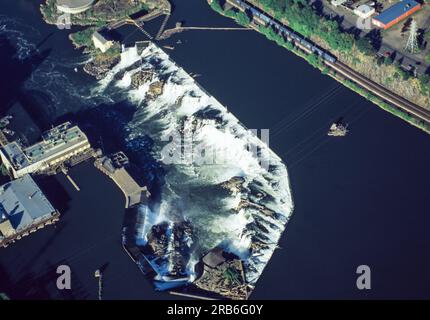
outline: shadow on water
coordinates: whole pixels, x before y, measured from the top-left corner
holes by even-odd
[[[0,264],[0,274],[2,275],[0,285],[0,291],[5,293],[12,299],[28,300],[41,299],[65,299],[70,300],[81,299],[85,299],[89,297],[89,293],[85,290],[83,285],[79,278],[74,275],[71,279],[71,286],[74,290],[57,290],[56,285],[59,274],[57,274],[57,265],[46,264],[43,272],[37,274],[33,272],[26,272],[19,280],[14,281],[11,276],[4,267]],[[68,261],[61,261],[60,264],[64,265],[68,265]]]
[[[30,260],[32,264],[36,263],[44,254],[56,240],[59,234],[64,230],[67,225],[63,220],[61,224],[56,224],[53,226],[54,230],[51,235],[50,234],[41,246],[40,244],[40,246],[36,252]],[[31,268],[30,262],[22,269],[26,270]]]
[[[56,119],[56,123],[61,123],[65,121],[70,121],[77,124],[87,135],[93,148],[100,148],[104,154],[109,154],[117,152],[121,150],[125,152],[129,158],[132,164],[129,169],[130,173],[139,184],[147,186],[151,194],[153,202],[160,200],[160,190],[164,182],[165,171],[153,156],[154,141],[147,134],[137,135],[132,138],[128,138],[128,125],[132,121],[136,111],[136,106],[124,100],[111,105],[102,104],[96,107],[90,109],[82,110],[76,113],[68,113]]]
[[[69,210],[69,203],[71,199],[69,195],[62,185],[58,181],[55,177],[51,176],[36,176],[35,179],[37,183],[40,188],[50,201],[52,203],[53,207],[57,209],[62,215]]]
[[[0,34],[0,46],[2,54],[2,71],[0,77],[0,86],[2,89],[0,92],[0,96],[1,114],[5,113],[15,103],[21,99],[22,93],[22,87],[24,83],[38,67],[51,54],[51,48],[38,53],[37,49],[32,52],[24,59],[19,59],[17,49],[6,36]],[[47,36],[40,44],[44,43],[50,36]]]

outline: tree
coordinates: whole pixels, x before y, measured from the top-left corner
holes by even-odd
[[[237,23],[245,26],[249,25],[249,24],[251,21],[247,14],[244,12],[241,11],[237,13],[236,18]]]
[[[427,95],[430,93],[430,76],[427,74],[423,74],[417,79],[419,79],[421,92],[422,94]]]
[[[374,51],[374,49],[369,39],[363,38],[361,38],[356,41],[356,46],[358,49],[358,50],[367,55],[369,55],[373,53]]]

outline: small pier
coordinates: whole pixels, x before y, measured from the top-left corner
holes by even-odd
[[[168,29],[163,32],[158,38],[157,40],[164,40],[169,38],[175,34],[191,30],[203,30],[224,31],[247,31],[252,30],[251,28],[243,27],[183,27],[182,25],[178,25],[174,28]]]
[[[66,177],[73,186],[79,193],[80,189],[76,182],[72,179],[68,173],[68,171],[66,167],[65,166],[61,166],[61,170]]]
[[[134,19],[130,17],[122,20],[113,22],[107,26],[107,30],[113,30],[121,27],[125,25],[134,25],[151,40],[154,38],[152,35],[147,32],[144,28],[144,24],[161,16],[165,14],[165,17],[155,38],[157,40],[159,39],[161,34],[162,34],[171,14],[171,10],[170,3],[166,2],[166,7],[164,8],[154,10],[138,18]]]

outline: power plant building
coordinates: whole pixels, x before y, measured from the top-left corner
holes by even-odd
[[[47,171],[58,166],[67,160],[88,151],[91,147],[87,137],[78,126],[72,126],[70,122],[66,122],[47,131],[42,136],[42,141],[28,147],[22,147],[18,142],[12,142],[4,146],[0,150],[0,157],[5,167],[15,179],[27,174]]]

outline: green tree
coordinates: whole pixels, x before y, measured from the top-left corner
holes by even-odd
[[[244,12],[241,11],[236,14],[236,19],[237,23],[242,24],[240,25],[248,26],[251,21],[248,15]]]
[[[373,53],[374,53],[374,49],[370,42],[370,40],[365,38],[361,38],[357,40],[356,41],[356,47],[363,53],[369,55]]]

